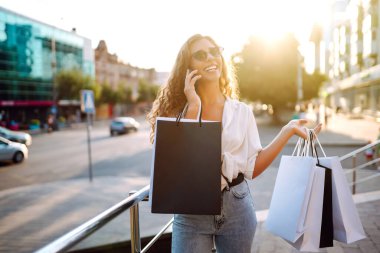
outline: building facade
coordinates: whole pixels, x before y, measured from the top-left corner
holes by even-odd
[[[25,124],[32,119],[39,119],[41,123],[46,121],[47,115],[51,113],[55,114],[57,110],[56,98],[53,86],[53,81],[55,73],[61,70],[76,68],[82,70],[85,74],[95,77],[94,55],[90,40],[74,33],[62,30],[16,13],[0,7],[0,110],[2,122],[11,120],[20,124]]]
[[[133,99],[136,99],[138,95],[138,88],[139,80],[143,79],[150,83],[155,83],[156,79],[156,72],[154,68],[148,69],[140,68],[124,63],[118,58],[116,54],[109,53],[105,40],[101,40],[95,50],[95,59],[96,79],[98,83],[103,84],[107,84],[116,90],[117,86],[120,84],[130,88],[132,91],[132,95]]]
[[[378,0],[347,0],[343,1],[335,1],[331,7],[332,18],[329,27],[325,33],[324,40],[326,47],[326,73],[331,81],[324,86],[324,93],[327,97],[327,101],[330,106],[339,111],[369,116],[371,117],[380,118],[380,6]]]

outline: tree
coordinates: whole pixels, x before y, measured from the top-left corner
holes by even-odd
[[[116,102],[120,104],[128,104],[132,103],[132,88],[129,86],[127,86],[123,83],[119,83],[117,87],[116,94]]]
[[[55,89],[57,94],[57,99],[60,100],[64,99],[71,100],[75,99],[79,101],[80,95],[80,90],[85,89],[89,89],[94,91],[95,97],[99,96],[100,88],[94,81],[90,76],[83,74],[79,69],[75,69],[71,70],[64,70],[57,73],[54,80]]]
[[[234,56],[234,61],[236,62],[237,76],[239,83],[239,87],[242,97],[252,101],[259,100],[264,103],[272,105],[274,110],[274,121],[278,120],[277,116],[278,108],[284,107],[289,103],[295,103],[297,98],[296,82],[297,78],[298,50],[297,51],[298,43],[293,34],[288,34],[276,42],[270,43],[259,37],[252,37],[247,44],[243,47],[242,51]]]
[[[305,100],[309,100],[311,99],[319,96],[319,91],[322,85],[327,79],[326,75],[321,74],[319,71],[315,71],[313,74],[309,74],[304,71],[303,72],[303,99]]]
[[[104,83],[100,86],[102,87],[100,101],[98,102],[103,103],[115,104],[117,101],[117,94],[108,83]]]
[[[160,87],[154,84],[150,83],[148,83],[145,79],[141,79],[139,80],[138,93],[138,97],[137,101],[140,102],[153,102],[158,92],[159,88]]]

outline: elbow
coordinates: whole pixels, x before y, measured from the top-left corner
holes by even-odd
[[[252,176],[252,179],[254,179],[261,174],[264,170],[260,168],[258,167],[260,166],[255,166]]]
[[[252,175],[252,179],[256,178],[258,176],[263,172],[265,171],[269,164],[268,164],[264,161],[266,160],[260,159],[263,158],[258,156],[254,165],[254,167]]]
[[[257,170],[254,170],[252,175],[252,179],[255,179],[259,174],[255,171]]]

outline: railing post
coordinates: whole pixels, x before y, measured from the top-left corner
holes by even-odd
[[[355,153],[352,157],[352,166],[354,170],[353,169],[352,179],[353,183],[352,188],[352,194],[356,194],[356,169],[355,171],[356,165],[356,155]]]
[[[141,251],[141,245],[139,223],[139,204],[137,203],[131,207],[130,210],[130,224],[131,244],[131,252],[134,253],[140,253]],[[130,192],[129,194],[131,195],[135,193],[136,192]]]

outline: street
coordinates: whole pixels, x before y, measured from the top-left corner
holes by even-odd
[[[87,132],[85,127],[80,129],[71,129],[33,136],[33,143],[29,148],[29,158],[20,164],[8,164],[4,163],[0,165],[0,191],[11,188],[33,184],[37,184],[89,176],[89,167],[87,143]],[[143,123],[139,131],[117,136],[111,137],[109,133],[109,125],[103,122],[92,128],[91,134],[92,163],[94,180],[102,176],[141,177],[149,177],[150,170],[151,150],[151,145],[149,142],[149,127],[147,123]]]

